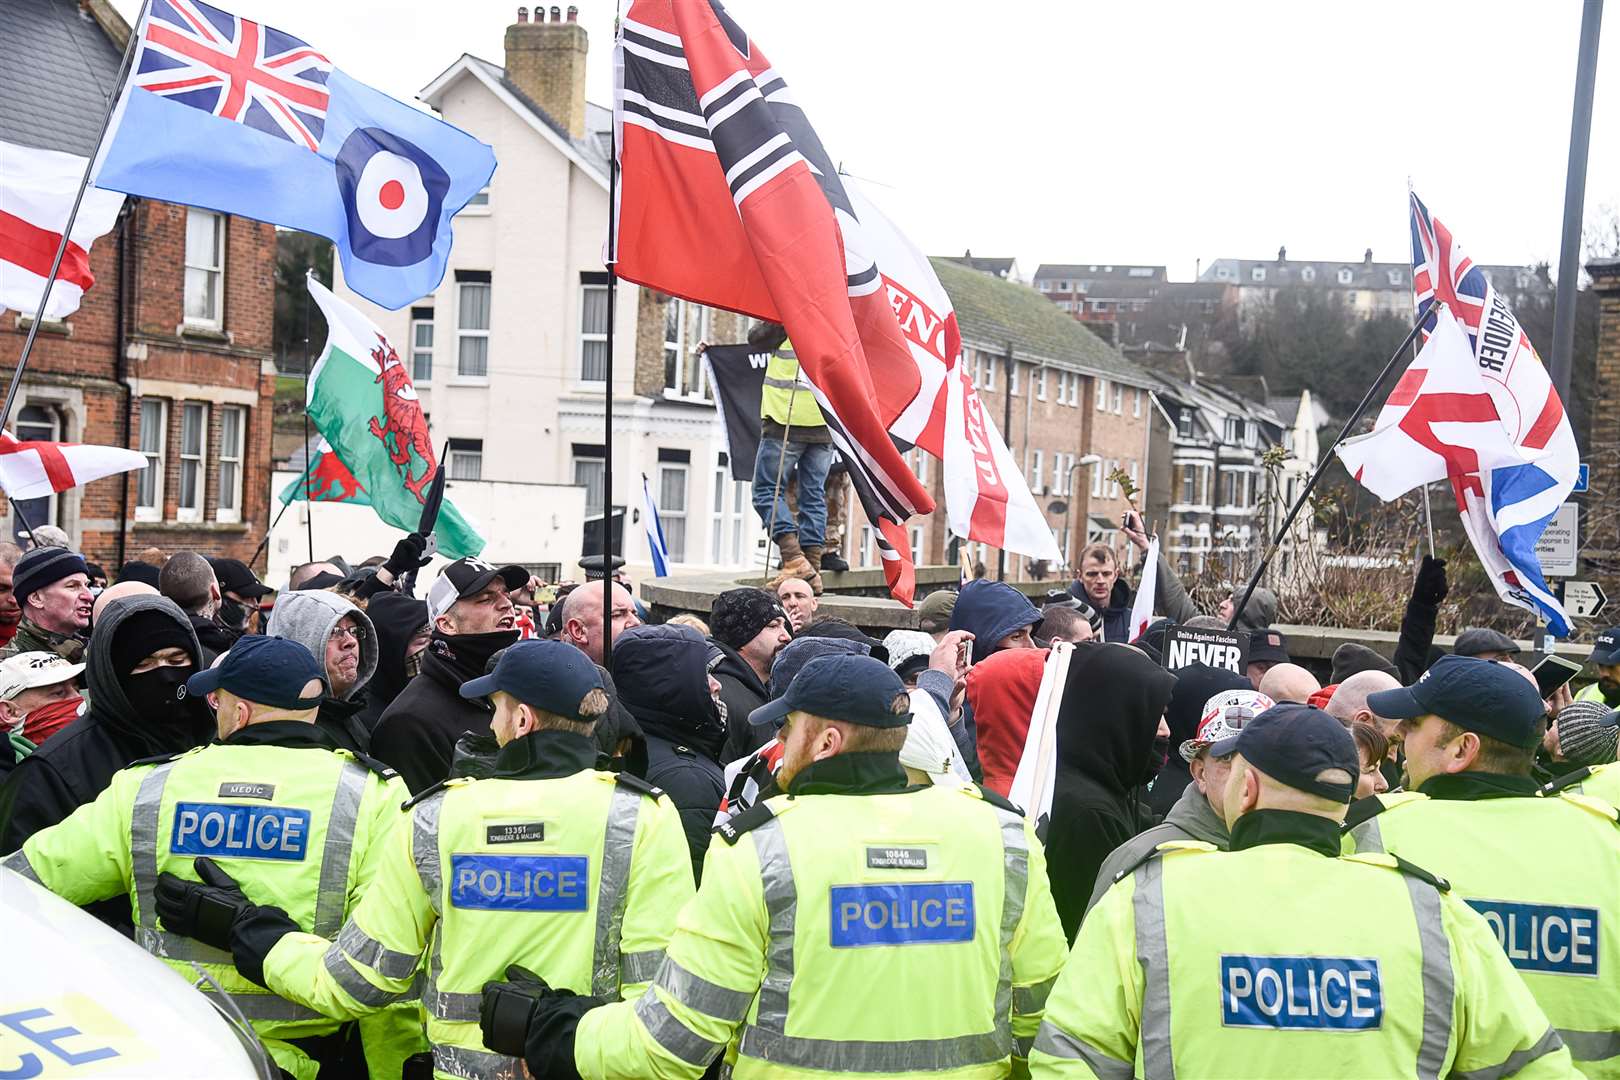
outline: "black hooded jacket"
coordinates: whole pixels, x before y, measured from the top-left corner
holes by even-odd
[[[695,880],[699,877],[711,830],[725,791],[721,755],[726,739],[726,725],[708,690],[707,673],[708,643],[691,627],[667,625],[633,627],[615,640],[612,654],[614,675],[622,703],[639,723],[645,736],[647,760],[645,780],[665,790],[680,813],[693,860]]]
[[[1147,801],[1155,816],[1162,819],[1176,803],[1192,779],[1189,764],[1178,752],[1182,743],[1195,737],[1205,706],[1210,698],[1227,689],[1250,689],[1252,685],[1247,678],[1224,669],[1202,664],[1195,664],[1176,671],[1177,681],[1165,713],[1170,730],[1168,758],[1154,781]]]
[[[373,596],[365,609],[375,629],[378,655],[375,673],[365,687],[365,702],[357,715],[368,731],[374,731],[386,710],[410,682],[405,670],[405,654],[411,640],[429,621],[425,602],[398,592],[386,591]]]
[[[518,631],[501,631],[468,635],[447,635],[435,630],[422,660],[421,671],[386,709],[372,734],[370,754],[396,770],[414,795],[449,777],[455,745],[462,732],[488,733],[493,713],[486,699],[464,699],[460,694],[461,683],[484,674],[490,656],[519,640]]]
[[[89,711],[50,738],[11,772],[0,791],[0,851],[16,851],[29,836],[68,817],[78,807],[94,800],[108,786],[114,773],[141,759],[182,752],[207,743],[216,735],[212,717],[201,699],[188,699],[183,715],[141,716],[136,713],[114,668],[112,645],[122,623],[141,611],[155,610],[171,617],[184,632],[194,669],[200,665],[201,651],[187,616],[171,601],[160,596],[140,595],[112,601],[102,613],[86,650],[86,676],[91,704]],[[103,921],[132,933],[129,904],[124,899],[90,907]]]
[[[1158,723],[1171,696],[1176,679],[1134,648],[1115,643],[1078,647],[1073,655],[1057,721],[1057,762],[1051,816],[1045,836],[1049,874],[1054,900],[1070,941],[1075,936],[1100,867],[1110,852],[1138,832],[1137,789],[1147,780]]]
[[[755,733],[750,730],[749,718],[751,713],[770,699],[766,686],[746,660],[733,648],[711,637],[706,643],[710,655],[717,657],[709,671],[721,685],[720,696],[726,707],[727,738],[719,755],[721,762],[734,761],[748,756],[764,744],[754,742]]]

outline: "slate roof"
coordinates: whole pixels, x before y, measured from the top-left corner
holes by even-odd
[[[605,176],[610,169],[611,149],[603,137],[612,131],[612,109],[587,102],[585,119],[586,133],[582,138],[572,138],[565,127],[507,77],[504,68],[481,58],[467,54],[466,59],[497,81],[533,114],[563,140],[568,143]]]
[[[1114,379],[1127,384],[1146,387],[1153,384],[1148,374],[1033,288],[970,269],[954,259],[934,257],[929,260],[951,300],[964,343],[1000,354],[1010,342],[1016,359],[1044,361]]]
[[[987,257],[975,256],[969,251],[960,256],[946,258],[978,271],[989,273],[1002,278],[1008,277],[1012,270],[1016,260],[1011,257]]]
[[[1411,266],[1405,262],[1368,262],[1364,258],[1338,262],[1330,261],[1217,258],[1203,272],[1199,280],[1206,282],[1226,282],[1245,287],[1273,287],[1300,286],[1322,288],[1351,288],[1363,290],[1410,290],[1412,282]],[[1352,278],[1348,283],[1341,283],[1338,276],[1341,270],[1349,270]],[[1254,280],[1253,273],[1257,267],[1265,273],[1262,280]]]
[[[1034,280],[1060,279],[1076,279],[1089,281],[1118,280],[1165,282],[1167,277],[1166,267],[1161,265],[1127,264],[1040,264],[1034,275]],[[1131,271],[1151,271],[1147,275]]]
[[[72,0],[0,0],[0,140],[27,146],[89,156],[94,149],[107,98],[114,88],[122,55],[96,21]]]

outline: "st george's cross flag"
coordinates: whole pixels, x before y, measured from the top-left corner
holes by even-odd
[[[239,215],[324,236],[336,243],[345,280],[355,291],[383,307],[397,309],[433,291],[442,278],[453,240],[452,217],[488,182],[496,163],[490,148],[459,129],[352,79],[306,42],[273,27],[247,20],[197,0],[153,0],[135,30],[136,51],[97,161],[95,183],[101,188]]]
[[[0,311],[13,308],[32,317],[36,312],[87,164],[87,158],[63,152],[43,150],[0,141]],[[84,293],[95,284],[90,264],[91,243],[113,229],[125,198],[121,194],[88,188],[74,222],[45,313],[47,319],[62,320],[77,311]]]
[[[48,497],[105,477],[147,468],[147,460],[143,454],[126,448],[93,444],[78,444],[16,439],[10,432],[0,432],[0,488],[13,501]]]
[[[1133,643],[1143,635],[1153,620],[1153,611],[1157,593],[1157,572],[1159,557],[1159,537],[1154,535],[1144,556],[1142,575],[1134,597],[1127,640]]]

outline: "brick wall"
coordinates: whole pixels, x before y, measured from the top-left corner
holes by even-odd
[[[1604,626],[1613,623],[1614,605],[1620,602],[1620,515],[1615,514],[1615,492],[1620,489],[1620,259],[1596,260],[1587,267],[1599,299],[1599,324],[1594,401],[1591,406],[1591,431],[1583,458],[1592,464],[1591,488],[1582,511],[1582,523],[1592,522],[1583,551],[1588,571],[1596,576],[1612,601],[1597,625]]]

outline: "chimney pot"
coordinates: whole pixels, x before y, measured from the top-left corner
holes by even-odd
[[[524,24],[528,23],[528,7],[519,7],[517,10],[517,22],[520,24]]]
[[[1286,247],[1280,245],[1277,256],[1277,260],[1278,264],[1286,262]]]
[[[1365,250],[1364,257],[1364,262],[1370,266],[1373,260],[1373,250],[1369,247]]]
[[[578,10],[577,6],[570,5],[567,9],[566,17],[568,23],[577,23]]]
[[[552,6],[550,9],[550,20],[553,24],[562,22],[562,12],[560,6]]]

